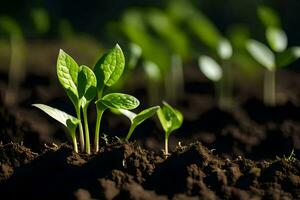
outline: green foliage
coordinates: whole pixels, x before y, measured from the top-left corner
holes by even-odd
[[[224,38],[222,38],[219,42],[217,48],[217,52],[220,58],[224,60],[226,60],[232,57],[232,48],[231,44],[228,39]]]
[[[276,11],[269,7],[265,6],[259,6],[257,10],[257,13],[259,18],[263,24],[267,27],[280,27],[281,24],[280,19],[276,12]]]
[[[73,142],[77,140],[76,139],[75,131],[77,127],[80,123],[80,120],[62,111],[52,107],[42,104],[33,104],[33,106],[38,108],[56,120],[62,124],[68,129],[69,135],[72,138]],[[77,148],[77,144],[73,144],[76,152],[78,151]]]
[[[144,110],[137,114],[128,110],[120,109],[119,110],[122,114],[129,118],[131,122],[131,126],[125,140],[128,141],[130,138],[133,132],[138,125],[139,125],[147,119],[151,117],[156,113],[159,108],[159,106],[155,106]]]
[[[275,66],[275,56],[273,52],[265,45],[260,42],[250,39],[252,40],[248,40],[246,47],[248,51],[251,55],[256,61],[267,69],[271,71],[274,71],[276,67]]]
[[[276,60],[278,67],[284,67],[290,64],[299,58],[300,58],[300,47],[292,47],[290,48],[289,48],[283,52],[277,54]]]
[[[139,101],[134,97],[130,95],[121,93],[112,93],[106,95],[101,99],[97,101],[96,102],[97,106],[99,104],[101,104],[108,108],[115,109],[122,109],[131,110],[137,108],[139,105]]]
[[[165,132],[165,155],[168,156],[168,142],[170,134],[177,129],[180,128],[183,122],[183,115],[177,110],[171,107],[168,103],[164,102],[163,103],[163,107],[158,109],[157,111],[157,115],[162,126]]]
[[[169,137],[170,133],[171,133],[175,130],[181,127],[183,120],[183,115],[177,110],[171,107],[167,102],[163,102],[163,107],[158,109],[157,114],[163,128],[165,132],[167,137]]]
[[[276,52],[283,52],[287,47],[287,37],[284,31],[278,28],[270,27],[266,29],[266,37],[269,44],[272,49]]]
[[[198,60],[198,65],[200,69],[201,72],[209,79],[215,82],[217,82],[222,78],[223,74],[222,68],[220,66],[215,60],[208,56],[200,56]]]
[[[113,85],[118,81],[122,74],[125,66],[125,59],[122,50],[118,44],[115,44],[117,45],[113,48],[107,53],[99,59],[94,68],[94,71],[96,75],[97,79],[97,88],[101,90],[104,86],[104,85],[109,87]]]

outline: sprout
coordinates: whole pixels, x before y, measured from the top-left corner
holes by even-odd
[[[163,103],[163,107],[158,109],[157,114],[161,124],[165,132],[165,155],[167,156],[169,155],[168,146],[168,142],[170,134],[177,129],[181,127],[183,120],[183,115],[177,110],[171,107],[168,103],[164,102]]]
[[[57,75],[60,82],[74,106],[76,111],[77,117],[73,117],[61,111],[42,104],[34,104],[34,106],[38,107],[49,115],[63,124],[68,128],[74,145],[74,150],[78,152],[75,129],[79,125],[79,135],[81,150],[89,154],[91,153],[89,131],[87,113],[88,107],[91,101],[97,96],[99,97],[96,101],[97,115],[95,133],[95,151],[99,151],[99,137],[101,120],[103,113],[107,108],[112,109],[124,109],[129,110],[134,109],[139,105],[139,101],[134,97],[130,95],[119,93],[114,93],[102,95],[105,88],[114,85],[120,78],[124,70],[125,60],[123,53],[120,47],[117,45],[102,57],[99,60],[95,65],[94,72],[88,67],[83,65],[79,67],[74,59],[62,50],[59,53],[57,63]],[[83,129],[81,119],[81,115],[83,115],[84,127],[84,131]]]
[[[119,110],[121,113],[130,119],[131,125],[127,135],[125,139],[126,141],[130,141],[129,140],[132,134],[136,127],[146,120],[147,119],[151,117],[156,113],[159,108],[159,106],[155,106],[144,110],[137,114],[128,110],[120,109]]]
[[[134,109],[139,106],[139,101],[134,97],[130,95],[119,93],[114,93],[108,94],[103,97],[103,91],[106,87],[110,87],[116,83],[120,78],[123,72],[125,64],[125,59],[122,51],[119,45],[117,45],[101,58],[99,60],[94,67],[94,71],[97,78],[97,82],[98,100],[96,101],[97,115],[95,131],[95,140],[94,138],[95,146],[95,152],[99,152],[99,143],[100,125],[102,116],[104,112],[107,108],[112,109],[124,109],[129,110]]]
[[[252,39],[248,40],[246,44],[246,48],[253,58],[261,65],[266,68],[264,79],[264,101],[266,105],[272,106],[276,106],[276,83],[275,81],[276,71],[279,67],[283,67],[293,62],[300,57],[299,51],[300,47],[287,48],[287,37],[283,30],[276,28],[271,27],[267,29],[266,34],[267,40],[271,48],[271,49],[262,43]]]

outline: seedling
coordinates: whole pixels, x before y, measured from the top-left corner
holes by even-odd
[[[126,141],[130,141],[129,140],[132,134],[136,127],[146,120],[147,119],[151,117],[156,113],[159,108],[159,106],[155,106],[144,110],[137,114],[128,110],[120,109],[119,110],[121,113],[130,119],[131,125],[129,130],[125,139]]]
[[[87,117],[87,110],[88,106],[92,100],[96,95],[96,87],[97,83],[96,78],[92,70],[87,67],[83,65],[79,67],[75,60],[67,54],[61,49],[58,56],[57,65],[57,72],[58,78],[60,82],[74,106],[76,111],[77,117],[80,121],[81,119],[81,108],[83,112],[85,131],[85,141],[84,138],[84,134],[83,129],[81,121],[79,126],[80,138],[80,142],[81,150],[85,149],[88,154],[90,154],[90,148],[89,133]]]
[[[99,151],[99,137],[101,120],[103,113],[107,108],[112,109],[123,109],[130,110],[135,108],[139,105],[139,101],[133,96],[121,93],[114,93],[108,94],[103,97],[102,96],[105,87],[109,87],[115,84],[122,75],[125,63],[124,55],[120,47],[117,45],[101,58],[99,60],[96,64],[94,69],[95,73],[85,65],[79,66],[74,59],[62,50],[59,53],[57,63],[57,75],[60,82],[74,106],[77,114],[77,119],[63,112],[45,105],[37,104],[34,105],[42,110],[69,128],[74,145],[74,150],[78,153],[75,130],[78,125],[79,127],[79,135],[81,150],[83,151],[85,146],[85,152],[91,154],[89,131],[87,113],[88,106],[95,96],[99,96],[96,102],[97,116],[95,132],[95,151]],[[82,128],[81,115],[83,115],[84,129]]]
[[[97,115],[95,131],[95,151],[98,152],[99,150],[99,143],[100,125],[102,116],[104,112],[107,108],[112,109],[124,109],[129,110],[134,109],[139,106],[139,101],[134,97],[126,94],[118,93],[114,93],[108,94],[103,97],[103,91],[106,87],[110,87],[118,81],[122,74],[124,69],[125,63],[125,59],[122,51],[118,44],[100,59],[99,59],[94,68],[94,70],[97,80],[97,86],[98,100],[96,101]]]
[[[168,103],[164,102],[163,103],[163,107],[158,109],[157,114],[161,124],[165,132],[165,152],[164,150],[165,156],[168,156],[169,155],[168,146],[168,142],[170,134],[177,129],[181,127],[183,120],[183,115],[177,110],[171,107]]]
[[[231,66],[229,65],[224,66],[223,70],[220,65],[212,58],[208,56],[200,56],[198,60],[198,65],[199,67],[201,72],[210,80],[214,82],[215,87],[215,91],[218,101],[220,108],[225,109],[230,109],[232,106],[232,89]],[[223,62],[231,57],[232,53],[232,49],[230,43],[226,40],[225,39],[220,42],[218,49],[219,56],[222,58]]]
[[[80,124],[80,120],[64,112],[52,107],[42,104],[34,104],[32,105],[40,109],[56,120],[64,125],[67,129],[72,140],[74,149],[75,152],[78,153],[77,141],[76,136],[76,129],[79,124]]]
[[[5,93],[4,102],[7,105],[12,105],[15,103],[20,85],[24,78],[25,72],[26,74],[26,69],[24,65],[26,48],[26,42],[24,38],[24,34],[19,24],[13,19],[7,16],[0,16],[0,32],[2,32],[8,36],[10,45],[10,64],[8,74],[8,85]]]
[[[262,43],[252,39],[247,42],[246,48],[253,58],[266,69],[264,79],[264,101],[266,105],[272,106],[276,106],[276,81],[275,83],[276,70],[279,68],[284,67],[293,62],[300,57],[300,47],[295,47],[287,48],[287,37],[283,30],[273,27],[268,27],[266,33],[266,37],[271,49]]]

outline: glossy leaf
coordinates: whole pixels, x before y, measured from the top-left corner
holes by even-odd
[[[291,47],[283,52],[279,53],[276,58],[277,64],[280,67],[284,67],[290,64],[300,58],[300,47]]]
[[[80,122],[80,120],[58,109],[42,104],[33,104],[33,106],[38,108],[62,124],[66,127],[70,129],[72,129],[77,126]]]
[[[213,81],[218,81],[222,78],[223,74],[222,69],[218,63],[214,60],[211,58],[207,56],[200,56],[198,60],[198,64],[201,71],[207,78]]]
[[[128,110],[120,109],[119,110],[122,114],[126,116],[130,119],[132,124],[135,126],[139,125],[140,124],[147,119],[151,117],[156,113],[159,108],[159,106],[155,106],[144,110],[137,114]]]
[[[163,107],[158,109],[157,114],[163,128],[167,135],[168,136],[173,131],[181,127],[183,120],[183,115],[177,110],[171,107],[168,103],[164,102],[163,103]]]
[[[101,104],[102,104],[108,108],[119,109],[123,109],[130,110],[134,109],[139,106],[139,101],[133,96],[127,94],[119,93],[112,93],[103,97],[102,99],[97,101],[96,104]],[[98,106],[100,105],[96,105]]]
[[[226,38],[222,38],[219,43],[217,49],[218,55],[223,59],[227,59],[231,58],[232,54],[232,47],[230,43]]]
[[[286,33],[282,30],[278,28],[270,27],[271,28],[267,28],[266,33],[266,37],[270,46],[274,51],[279,52],[284,52],[282,51],[286,50],[288,41],[287,38]]]
[[[66,53],[62,50],[60,50],[57,61],[57,75],[60,82],[64,89],[69,90],[74,93],[75,96],[78,96],[77,89],[77,81],[79,68],[78,65],[73,58]]]
[[[124,69],[125,63],[125,59],[122,50],[118,44],[116,44],[116,46],[103,56],[100,59],[96,64],[94,68],[94,71],[97,78],[97,86],[98,90],[103,88],[104,85],[109,86],[109,87],[113,85],[118,81],[122,74]]]
[[[251,55],[256,61],[269,70],[275,70],[275,56],[271,50],[268,47],[261,43],[255,40],[248,40],[247,45],[246,43],[246,48]]]
[[[96,90],[97,82],[96,77],[92,70],[88,67],[83,65],[83,66],[80,67],[80,71],[78,77],[78,90],[79,98],[82,99],[82,107],[83,107],[93,99],[96,95]]]

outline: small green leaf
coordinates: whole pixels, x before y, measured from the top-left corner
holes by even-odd
[[[81,106],[83,107],[91,101],[96,95],[96,90],[97,82],[96,77],[93,71],[88,67],[83,65],[83,66],[80,67],[80,71],[78,75],[78,90],[79,98],[82,99]]]
[[[79,68],[78,65],[72,57],[67,54],[62,50],[60,50],[57,61],[57,72],[58,78],[61,84],[64,88],[64,89],[68,90],[68,89],[73,92],[75,96],[78,96],[77,89],[77,81]]]
[[[248,51],[256,61],[266,68],[271,71],[275,70],[275,56],[274,54],[268,47],[261,43],[255,40],[250,39],[246,44],[246,48]]]
[[[270,27],[266,29],[266,37],[268,41],[269,44],[274,51],[279,52],[283,52],[287,47],[287,37],[284,31],[278,28]]]
[[[158,109],[157,114],[160,121],[165,132],[166,132],[167,136],[168,137],[171,132],[181,127],[183,120],[183,115],[177,110],[171,107],[168,103],[164,102],[163,101],[164,106],[163,107]]]
[[[125,59],[122,50],[118,44],[116,44],[116,46],[99,59],[94,68],[94,71],[97,78],[97,86],[98,90],[102,90],[104,86],[104,85],[109,86],[109,87],[113,85],[118,81],[122,74],[124,69],[125,63]]]
[[[97,104],[102,104],[108,108],[121,109],[131,110],[134,109],[139,106],[139,101],[133,96],[127,94],[119,93],[112,93],[105,96],[101,99],[96,102],[97,106],[100,106]]]
[[[162,77],[160,68],[153,62],[149,61],[145,61],[143,64],[143,67],[147,76],[150,80],[154,80],[157,81],[161,80],[161,76]]]
[[[211,58],[207,56],[200,56],[198,60],[198,64],[201,71],[207,78],[213,81],[218,81],[222,78],[223,74],[222,69],[218,63],[214,60]]]
[[[225,59],[229,59],[232,55],[232,47],[230,43],[226,38],[222,38],[219,42],[218,47],[217,45],[217,49],[218,55],[221,57],[219,58]]]
[[[266,27],[279,27],[281,23],[278,15],[275,10],[269,7],[265,6],[259,6],[257,12],[258,16],[261,21],[265,26]]]
[[[147,119],[151,117],[156,113],[159,108],[159,106],[155,106],[144,110],[137,114],[128,110],[123,109],[119,109],[120,112],[124,115],[128,117],[133,125],[136,126],[137,126]]]
[[[76,127],[80,122],[80,120],[58,109],[42,104],[33,104],[33,106],[38,108],[45,112],[47,114],[51,117],[53,118],[64,125],[66,127],[70,129]]]
[[[146,120],[147,119],[153,116],[157,111],[160,107],[158,106],[153,106],[155,107],[151,107],[142,111],[135,116],[132,120],[132,124],[136,126],[140,124]]]
[[[283,52],[279,53],[276,58],[277,64],[280,67],[284,67],[290,64],[300,58],[300,47],[291,47]]]

